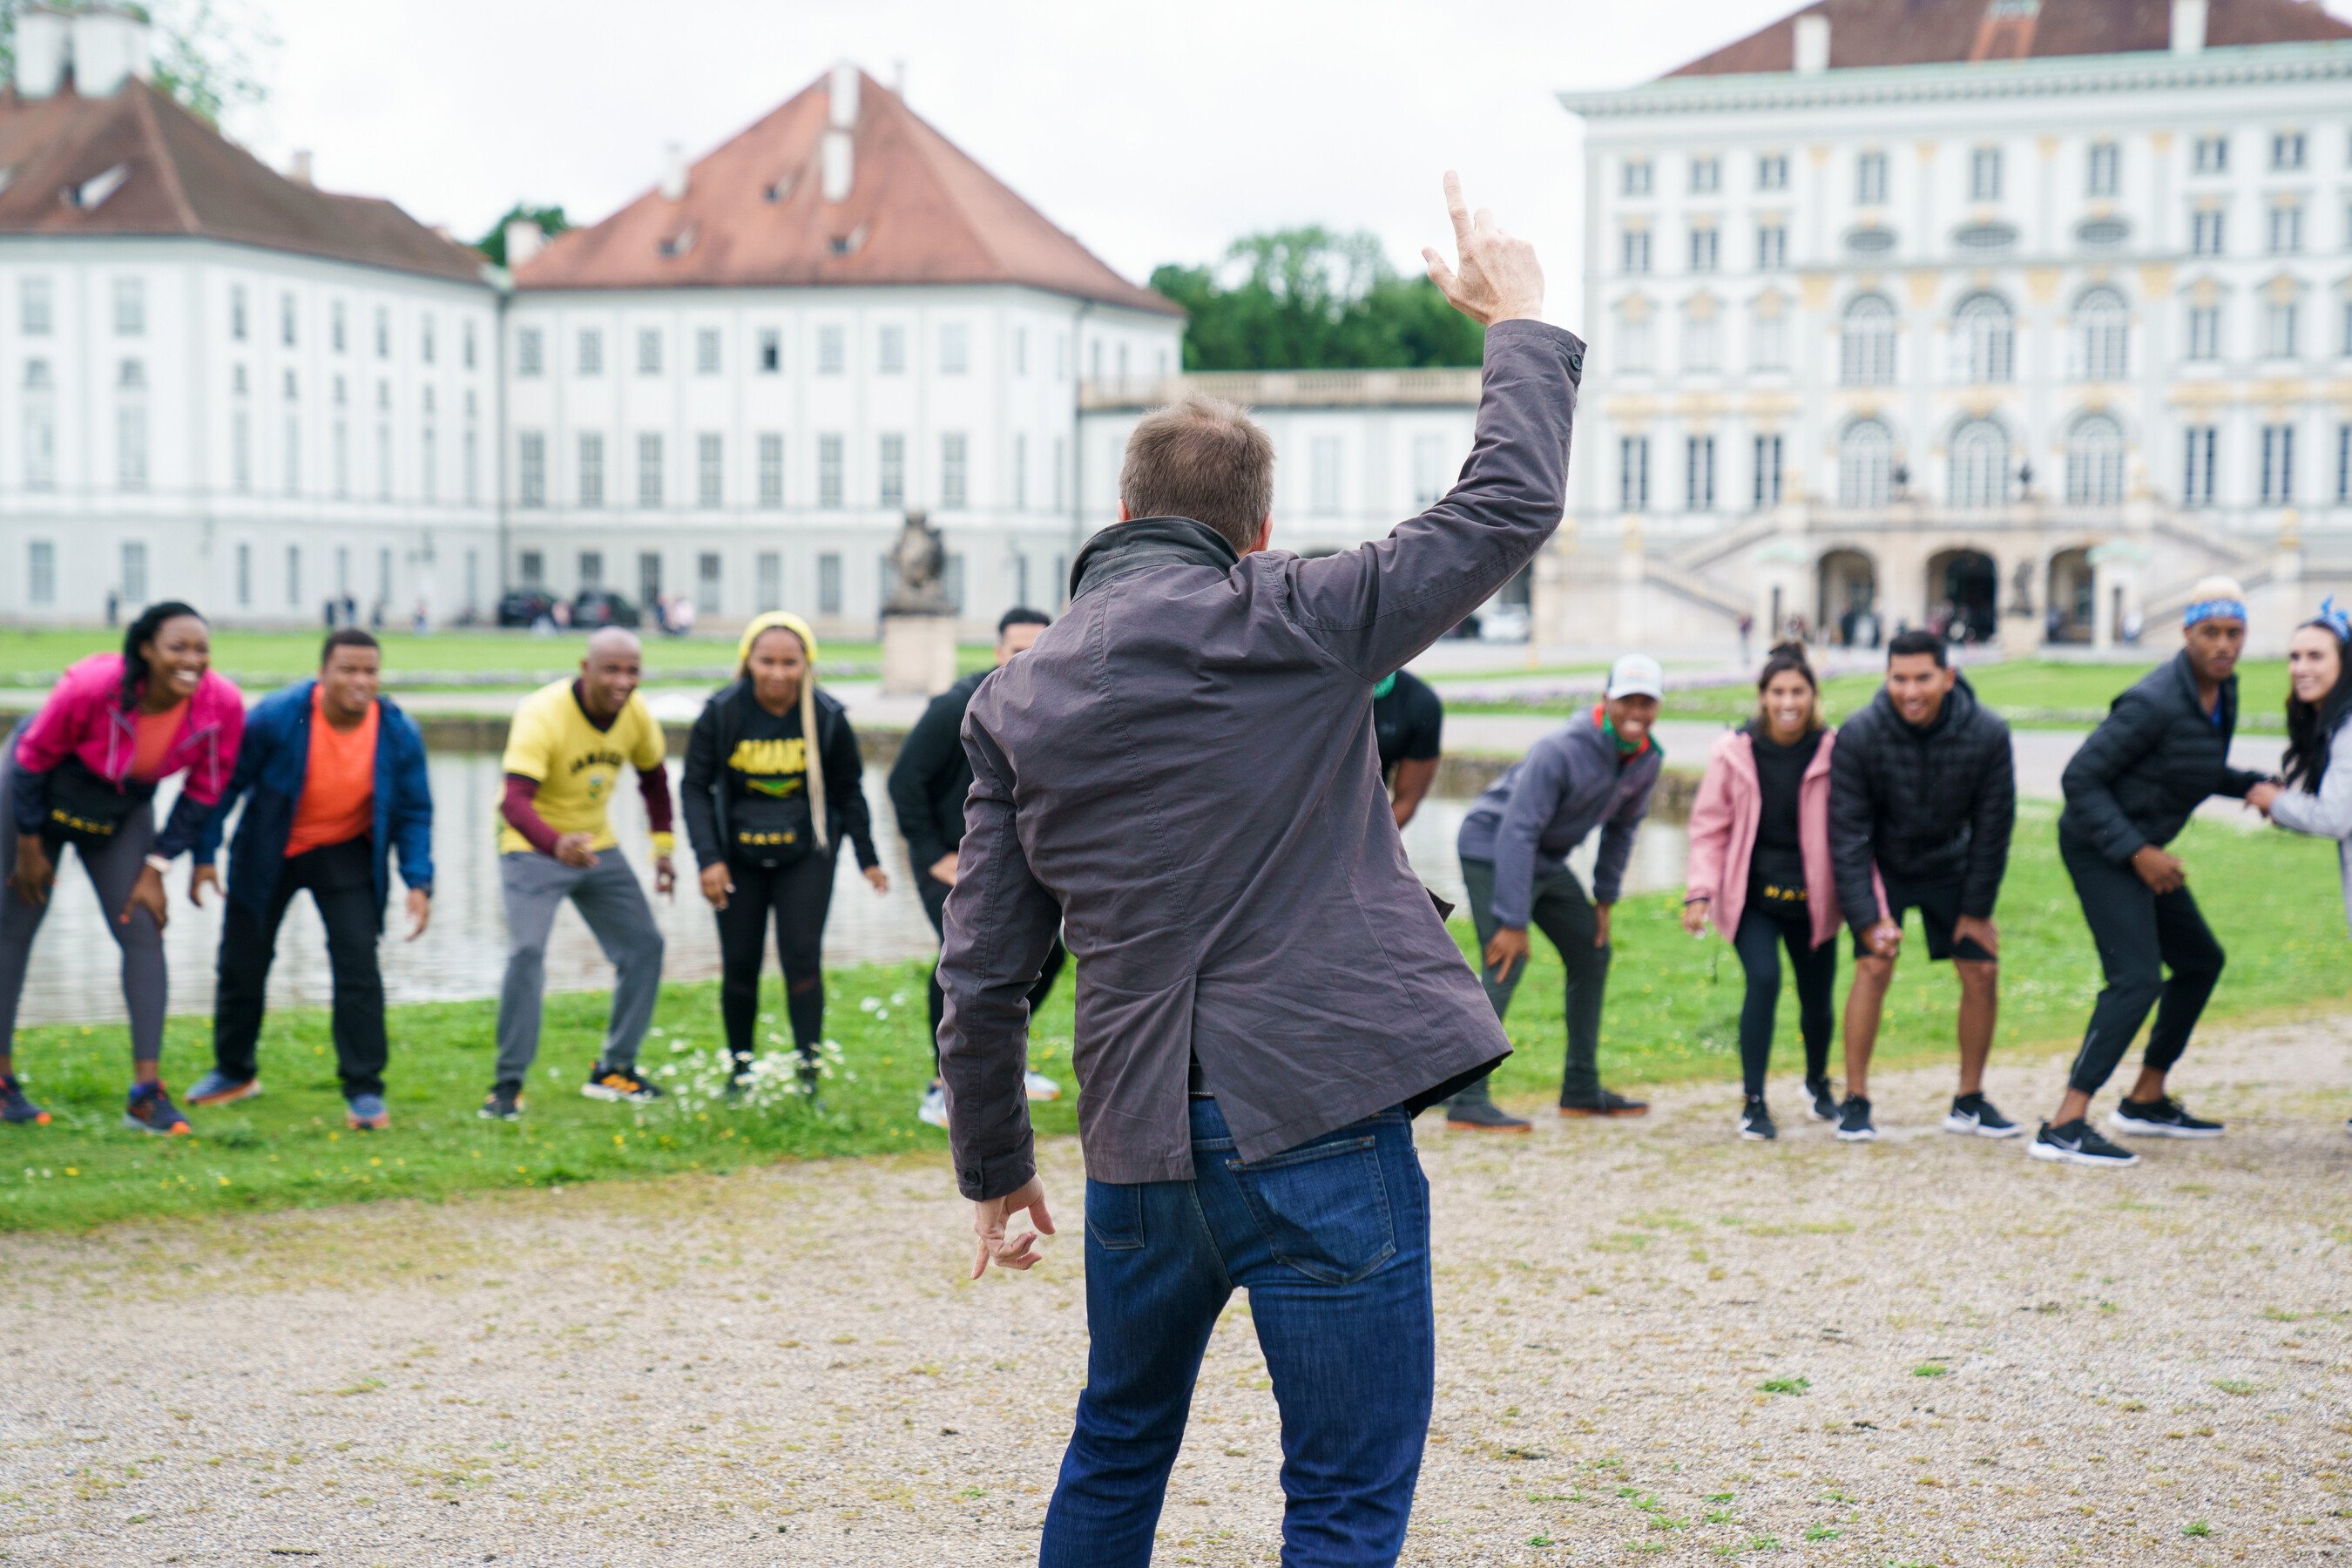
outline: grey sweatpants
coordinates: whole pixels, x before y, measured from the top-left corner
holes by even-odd
[[[136,1063],[160,1060],[167,1001],[167,973],[161,931],[147,910],[134,910],[127,923],[118,919],[143,867],[156,834],[152,803],[137,805],[104,848],[89,855],[75,847],[104,913],[104,925],[121,951],[122,984]],[[29,904],[0,886],[0,1050],[13,1050],[14,1031],[34,940],[48,906]],[[13,816],[14,736],[0,759],[0,881],[14,872],[17,833]],[[49,850],[62,873],[63,847],[53,843]]]
[[[501,887],[510,937],[509,956],[502,985],[497,1030],[497,1082],[520,1084],[535,1058],[541,1028],[546,947],[558,908],[567,898],[572,901],[616,972],[603,1063],[624,1068],[632,1065],[654,1012],[663,967],[665,941],[633,868],[616,847],[599,850],[597,866],[582,870],[534,851],[510,852],[500,857]]]

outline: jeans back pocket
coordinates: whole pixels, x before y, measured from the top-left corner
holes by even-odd
[[[1350,1284],[1366,1278],[1397,1252],[1392,1216],[1375,1136],[1365,1134],[1309,1144],[1258,1162],[1226,1161],[1227,1167],[1276,1260],[1309,1279],[1330,1284]]]
[[[1145,1245],[1140,1185],[1101,1182],[1089,1179],[1086,1184],[1085,1214],[1088,1240],[1108,1250],[1140,1250]]]

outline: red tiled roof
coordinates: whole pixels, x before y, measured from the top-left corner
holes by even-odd
[[[849,192],[839,205],[824,201],[820,148],[829,118],[827,79],[822,78],[691,166],[684,198],[673,202],[652,189],[593,226],[565,232],[515,273],[520,289],[569,289],[1013,283],[1160,314],[1181,314],[1180,306],[1127,280],[973,161],[880,84],[861,73]]]
[[[134,79],[110,98],[84,98],[69,90],[47,99],[21,100],[12,89],[0,92],[0,170],[9,171],[0,193],[0,234],[200,237],[470,282],[481,282],[482,256],[432,231],[387,199],[326,193],[282,176],[187,112],[168,96]],[[124,171],[121,184],[91,208],[74,205],[63,195],[119,168]]]
[[[2171,0],[2041,0],[2032,15],[1994,16],[1995,0],[1821,0],[1667,74],[1684,76],[1790,71],[1796,16],[1817,14],[1830,18],[1830,67],[1840,68],[2168,50],[2170,43]],[[2352,25],[2330,15],[2313,0],[2210,0],[2206,43],[2220,47],[2352,38]]]

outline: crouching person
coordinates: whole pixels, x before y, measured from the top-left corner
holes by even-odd
[[[411,942],[425,933],[430,912],[432,806],[422,738],[415,723],[380,690],[382,653],[375,638],[364,630],[345,627],[327,637],[319,677],[275,693],[251,710],[232,784],[205,825],[195,853],[199,867],[215,863],[228,816],[241,798],[245,806],[232,842],[216,986],[213,1068],[189,1091],[192,1105],[225,1104],[261,1093],[257,1050],[278,930],[296,894],[307,889],[325,928],[332,983],[332,1035],[350,1129],[377,1131],[388,1126],[383,1076],[388,1053],[384,994],[376,950],[390,892],[390,857],[397,849]]]

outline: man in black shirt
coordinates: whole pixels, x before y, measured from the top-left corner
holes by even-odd
[[[1402,829],[1412,817],[1433,781],[1442,750],[1443,704],[1433,688],[1408,671],[1399,670],[1374,687],[1373,714],[1380,764],[1390,788],[1396,824]]]
[[[918,891],[929,921],[943,939],[943,914],[948,893],[955,883],[958,854],[965,826],[965,801],[974,777],[961,738],[963,717],[974,693],[992,670],[968,675],[932,700],[904,742],[888,776],[887,787],[908,852]],[[995,647],[995,664],[1001,667],[1029,648],[1052,618],[1039,610],[1015,606],[1001,618]],[[1057,940],[1027,998],[1033,1014],[1048,994],[1066,955]],[[920,1120],[943,1128],[948,1124],[944,1094],[936,1072],[918,1109]],[[945,998],[935,972],[929,984],[929,1014],[935,1058]],[[1033,1070],[1027,1074],[1027,1094],[1032,1100],[1057,1100],[1060,1090],[1056,1081]]]

